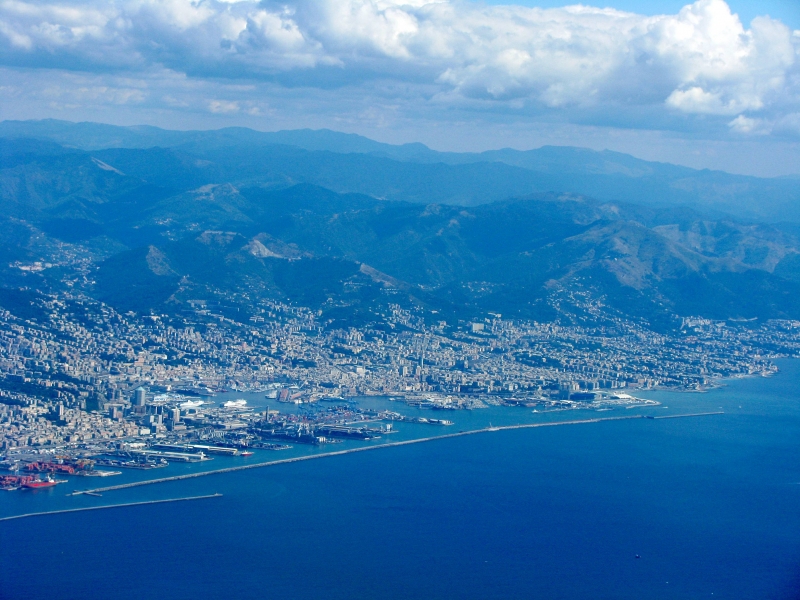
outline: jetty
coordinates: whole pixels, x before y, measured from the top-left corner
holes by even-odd
[[[136,487],[183,480],[273,466],[334,457],[382,449],[430,442],[460,437],[505,431],[537,428],[588,424],[614,421],[675,418],[690,418],[723,414],[722,410],[715,412],[694,413],[654,417],[639,415],[594,418],[590,419],[498,426],[492,426],[485,428],[401,441],[392,442],[337,451],[289,458],[206,471],[147,480],[74,492],[68,495],[74,496],[91,493],[95,494]]]

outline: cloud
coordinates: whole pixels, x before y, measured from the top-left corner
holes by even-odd
[[[724,99],[721,91],[708,92],[698,85],[685,90],[675,89],[666,100],[666,104],[671,107],[689,113],[724,115],[739,114],[747,110],[757,110],[763,108],[763,101],[756,95],[737,95],[737,97]]]
[[[723,0],[699,0],[674,15],[647,16],[580,5],[551,9],[485,5],[461,0],[266,0],[259,2],[244,0],[43,0],[0,0],[0,63],[5,66],[135,76],[165,70],[197,80],[265,82],[319,89],[364,85],[368,82],[394,82],[398,94],[418,96],[420,102],[475,104],[486,110],[620,111],[620,107],[660,109],[665,120],[672,115],[715,115],[739,133],[747,133],[746,119],[779,119],[800,112],[800,34],[767,17],[755,18],[747,30]],[[242,99],[206,101],[208,110],[217,113],[244,111]],[[175,107],[175,93],[161,94]]]
[[[770,133],[772,129],[772,124],[765,120],[747,117],[743,115],[739,115],[728,123],[728,125],[732,131],[741,134],[754,134],[765,135]]]
[[[234,101],[218,100],[212,100],[208,102],[209,110],[213,113],[235,113],[239,111],[240,107],[239,103]]]

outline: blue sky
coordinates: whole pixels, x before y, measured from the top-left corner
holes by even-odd
[[[53,118],[127,124],[149,124],[172,128],[213,128],[236,125],[265,130],[310,127],[352,132],[392,143],[419,141],[442,150],[472,151],[503,147],[526,149],[548,144],[607,148],[654,160],[768,176],[800,173],[800,1],[699,0],[695,2],[610,0],[599,6],[567,6],[559,2],[442,0],[18,0],[0,3],[0,119]]]

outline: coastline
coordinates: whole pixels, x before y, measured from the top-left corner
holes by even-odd
[[[646,391],[668,392],[685,394],[698,393],[706,393],[727,387],[729,382],[749,379],[753,379],[758,377],[765,378],[771,378],[781,374],[781,368],[777,365],[774,371],[763,372],[747,374],[737,374],[726,377],[716,379],[712,379],[710,384],[694,389],[677,389],[669,387],[659,386],[634,390],[638,392]],[[769,359],[775,361],[782,360],[800,360],[800,357],[796,357],[788,356],[772,357]]]
[[[638,419],[648,420],[684,418],[719,415],[725,413],[722,411],[659,416],[633,415],[594,418],[590,419],[498,426],[414,439],[317,454],[301,456],[258,463],[179,475],[72,492],[68,496],[90,495],[148,485],[191,479],[208,476],[306,461],[394,447],[404,446],[485,433],[535,428],[585,424]]]

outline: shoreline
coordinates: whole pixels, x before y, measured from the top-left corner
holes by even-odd
[[[332,457],[387,448],[403,446],[484,433],[557,426],[574,425],[626,420],[654,420],[668,418],[685,418],[725,414],[722,411],[707,412],[657,416],[637,415],[632,415],[565,421],[499,426],[414,439],[336,451],[251,464],[147,480],[72,492],[66,496],[90,495],[130,488],[228,473]]]
[[[686,394],[697,393],[706,393],[727,387],[729,383],[745,379],[753,379],[759,377],[768,379],[780,375],[781,371],[780,367],[776,365],[777,369],[771,372],[765,372],[746,374],[739,374],[712,380],[711,384],[695,389],[677,389],[669,387],[659,386],[652,388],[645,388],[634,390],[640,392],[644,391],[667,392]],[[790,356],[786,356],[771,360],[775,361],[780,360],[800,360],[800,359]]]

